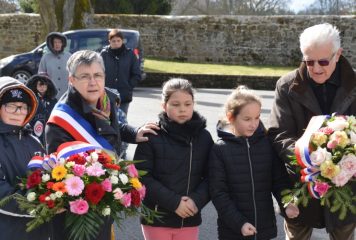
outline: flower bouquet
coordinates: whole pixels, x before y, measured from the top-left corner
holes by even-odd
[[[142,173],[136,170],[133,161],[124,161],[119,159],[111,152],[83,142],[74,141],[65,143],[58,147],[57,152],[44,157],[36,156],[29,162],[29,168],[36,169],[30,173],[26,179],[21,179],[21,185],[26,191],[26,196],[16,194],[2,200],[0,204],[4,204],[12,198],[18,202],[20,208],[35,217],[27,225],[27,231],[30,231],[44,223],[49,221],[58,213],[65,211],[65,227],[70,239],[91,239],[96,237],[104,222],[104,217],[112,217],[118,225],[121,219],[127,215],[135,215],[139,214],[150,221],[157,216],[142,204],[145,193],[145,186],[141,184],[139,178]]]
[[[329,116],[316,116],[311,119],[304,134],[295,144],[295,154],[292,158],[292,162],[300,172],[301,176],[299,182],[294,190],[287,190],[282,192],[284,205],[293,202],[297,204],[301,204],[306,207],[310,198],[320,199],[322,205],[328,207],[331,212],[338,212],[339,219],[343,221],[349,212],[356,215],[356,208],[355,204],[356,200],[355,194],[352,187],[355,183],[356,175],[356,121],[355,116],[339,116],[335,115]]]

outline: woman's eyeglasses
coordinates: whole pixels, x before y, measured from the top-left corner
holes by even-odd
[[[20,106],[15,105],[15,104],[8,103],[3,105],[5,105],[5,111],[8,113],[14,114],[15,113],[19,110],[20,113],[23,114],[27,114],[29,110],[27,106],[26,105]]]
[[[336,53],[332,53],[334,54],[328,59],[312,60],[305,60],[301,61],[303,62],[309,67],[313,67],[316,61],[319,65],[325,67],[323,66],[327,66],[329,65],[331,61],[334,57]]]

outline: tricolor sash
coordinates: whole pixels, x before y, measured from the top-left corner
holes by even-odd
[[[312,134],[319,130],[325,120],[329,116],[325,115],[321,115],[312,117],[302,137],[297,140],[295,144],[295,151],[296,159],[298,163],[302,168],[301,173],[301,182],[308,182],[308,190],[311,196],[319,199],[320,197],[318,193],[314,191],[314,183],[315,179],[320,173],[319,166],[315,166],[312,162],[310,158],[309,145]]]
[[[112,151],[115,149],[112,146],[104,137],[100,136],[87,120],[86,120],[79,114],[68,105],[63,103],[58,103],[54,108],[49,118],[48,122],[59,126],[68,132],[75,140],[89,143],[92,145]]]

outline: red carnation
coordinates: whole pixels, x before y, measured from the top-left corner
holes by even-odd
[[[131,201],[132,205],[136,206],[134,207],[139,207],[141,202],[140,194],[139,193],[136,189],[133,189],[130,191],[131,195]]]
[[[47,203],[48,208],[51,208],[49,209],[54,208],[55,204],[56,203],[52,200],[51,200],[47,201]]]
[[[39,196],[39,200],[41,203],[45,203],[47,201],[45,200],[46,198],[47,197],[51,194],[48,190],[46,193],[42,194]]]
[[[27,189],[32,188],[40,184],[41,182],[41,177],[42,179],[41,172],[40,170],[35,170],[33,173],[28,176],[26,185]]]
[[[54,182],[47,182],[46,185],[47,190],[48,189],[52,189],[52,187],[54,184]]]
[[[101,200],[105,193],[104,189],[102,188],[101,184],[95,182],[88,184],[85,188],[85,197],[87,201],[95,205],[99,203],[100,199]]]
[[[99,153],[98,154],[98,162],[99,162],[104,165],[106,164],[110,164],[112,161],[109,155],[103,152]]]
[[[122,168],[118,165],[109,163],[107,163],[103,165],[105,168],[110,169],[117,170],[118,171]]]
[[[78,154],[76,154],[71,156],[70,156],[68,160],[66,161],[70,162],[71,161],[77,163],[75,164],[84,165],[86,163],[86,159],[82,156]]]

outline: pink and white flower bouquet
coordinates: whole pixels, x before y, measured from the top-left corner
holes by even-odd
[[[127,215],[140,215],[151,221],[155,214],[143,205],[142,201],[145,195],[145,186],[141,184],[139,179],[142,172],[137,171],[133,161],[120,160],[111,152],[83,142],[74,141],[65,143],[59,146],[57,152],[44,157],[36,156],[28,163],[31,169],[35,168],[21,184],[22,188],[26,190],[26,195],[14,195],[2,200],[0,204],[4,204],[13,197],[18,203],[20,208],[35,217],[27,224],[27,230],[30,231],[44,223],[49,221],[57,214],[66,211],[65,227],[69,234],[70,239],[87,239],[95,237],[104,223],[103,217],[112,217],[118,225],[121,219]]]
[[[301,175],[300,181],[294,190],[287,190],[282,193],[284,196],[283,201],[285,204],[293,202],[307,206],[310,198],[321,199],[321,204],[329,208],[331,212],[338,212],[340,220],[344,219],[348,213],[356,214],[356,208],[355,204],[356,200],[355,194],[352,187],[355,183],[356,175],[356,121],[355,116],[343,116],[333,115],[331,116],[316,116],[311,119],[305,132],[301,138],[295,143],[295,154],[292,158]]]

